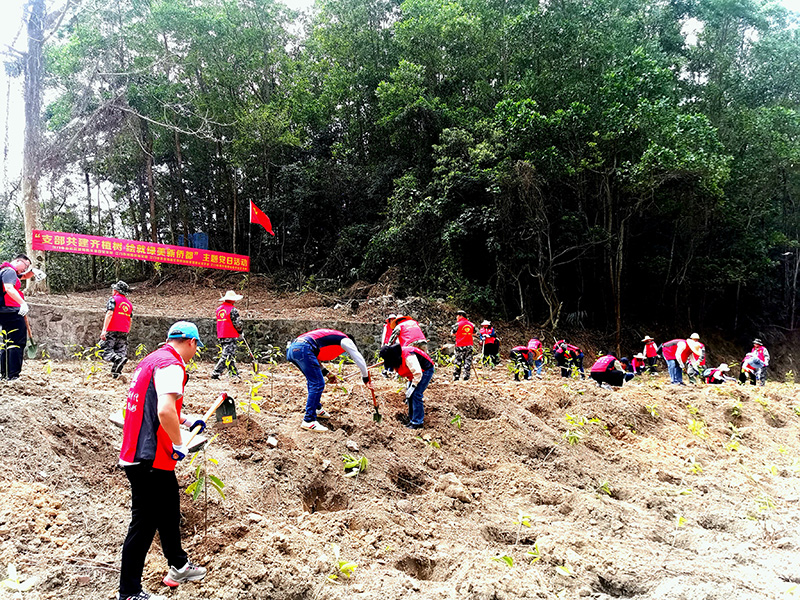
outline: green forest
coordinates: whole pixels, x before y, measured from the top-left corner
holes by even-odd
[[[464,308],[509,319],[520,317],[546,327],[577,326],[613,331],[630,322],[744,331],[759,327],[796,328],[800,263],[800,41],[798,18],[777,3],[746,0],[321,0],[305,15],[273,0],[82,0],[72,3],[44,44],[41,221],[43,228],[177,244],[179,236],[207,232],[210,249],[252,255],[252,268],[288,289],[342,290],[357,281],[375,282],[391,268],[401,293],[446,298]],[[47,265],[53,290],[72,290],[112,280],[112,266],[83,257],[53,254]],[[25,245],[18,186],[3,194],[2,249],[7,257]],[[251,200],[271,218],[276,236],[248,223]],[[127,262],[122,274],[133,279],[152,275],[152,266]],[[23,76],[24,64],[7,56],[6,71]],[[98,212],[100,194],[116,208]]]

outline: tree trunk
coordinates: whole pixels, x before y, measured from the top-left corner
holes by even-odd
[[[31,5],[31,12],[28,24],[28,49],[25,59],[25,78],[24,87],[25,119],[22,185],[24,222],[27,254],[31,257],[38,268],[45,270],[46,257],[44,252],[35,254],[32,247],[32,230],[41,228],[41,219],[39,209],[39,182],[41,173],[42,139],[42,122],[41,107],[42,103],[43,49],[45,9],[44,0],[32,0]],[[28,294],[47,290],[47,280],[38,283],[29,278],[26,290]]]
[[[146,160],[146,179],[150,208],[150,226],[151,242],[158,243],[158,233],[155,198],[153,175],[153,142],[146,122],[142,120],[142,129],[143,147],[145,148]]]
[[[90,234],[94,234],[92,226],[92,202],[91,191],[90,176],[88,171],[85,171],[85,178],[87,194],[88,214],[89,228]],[[92,279],[93,286],[97,284],[97,267],[95,255],[91,255]],[[99,220],[99,213],[98,215],[98,222]]]

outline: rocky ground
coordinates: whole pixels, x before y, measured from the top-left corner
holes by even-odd
[[[225,482],[225,500],[210,489],[207,501],[182,493],[184,542],[192,558],[210,569],[205,581],[170,592],[159,584],[167,566],[155,543],[145,569],[145,588],[178,599],[431,599],[596,598],[761,600],[800,598],[800,489],[799,392],[791,382],[769,382],[765,389],[734,385],[673,388],[659,378],[641,380],[615,392],[578,379],[563,380],[550,371],[542,380],[515,383],[505,366],[480,372],[468,382],[451,383],[449,368],[440,366],[426,395],[426,428],[419,432],[405,429],[399,419],[405,409],[399,383],[376,377],[382,422],[375,424],[365,388],[351,383],[327,391],[322,402],[333,413],[331,434],[300,431],[305,381],[295,368],[280,362],[256,394],[260,413],[240,406],[238,423],[225,429],[215,426],[205,465]],[[129,488],[123,473],[115,467],[122,431],[109,424],[108,415],[122,404],[127,385],[90,362],[27,361],[21,380],[0,385],[0,572],[13,562],[23,580],[34,578],[26,599],[60,598],[109,599],[116,593],[120,548],[129,518]],[[246,403],[251,395],[252,371],[244,367],[242,382],[209,380],[210,365],[201,364],[187,386],[188,409],[200,413],[223,390]],[[341,457],[345,453],[368,457],[368,470],[346,478]],[[192,484],[202,453],[192,465],[180,463],[177,470],[182,487]],[[336,572],[338,559],[357,564],[350,579]]]

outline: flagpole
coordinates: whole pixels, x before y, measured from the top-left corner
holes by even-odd
[[[250,269],[247,280],[247,308],[249,311],[249,303],[250,295],[249,291],[250,285],[250,281],[252,277],[253,269],[253,263],[251,253],[252,224],[252,203],[250,203],[249,208],[249,222],[250,220],[248,231],[248,254]]]

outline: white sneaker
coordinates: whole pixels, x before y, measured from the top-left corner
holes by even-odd
[[[309,422],[303,421],[300,426],[302,430],[303,429],[318,432],[326,432],[330,430],[323,425],[316,421]]]
[[[323,408],[321,408],[316,410],[316,416],[319,418],[331,418],[331,414]]]

